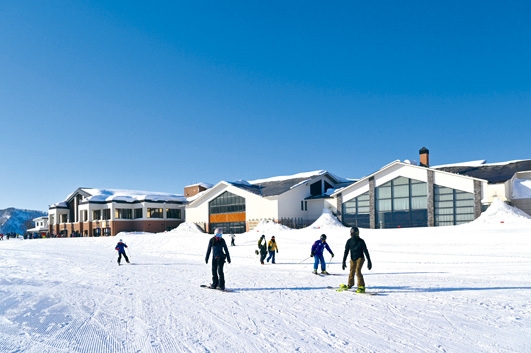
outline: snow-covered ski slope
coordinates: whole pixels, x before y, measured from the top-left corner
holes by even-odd
[[[326,213],[314,226],[301,230],[287,230],[264,222],[258,230],[236,236],[236,247],[229,247],[233,263],[225,265],[226,285],[235,291],[228,293],[200,288],[200,284],[210,284],[210,263],[206,265],[204,259],[209,237],[186,224],[171,232],[158,234],[123,234],[117,237],[25,240],[13,239],[0,242],[0,352],[316,352],[531,352],[531,221],[502,204],[484,219],[465,226],[383,230],[360,230],[372,256],[373,271],[364,270],[367,289],[382,292],[377,297],[326,289],[347,282],[347,272],[341,270],[341,258],[349,230],[339,225]],[[336,255],[327,268],[331,276],[312,275],[313,261],[309,258],[311,244],[323,233],[327,234],[330,246]],[[279,248],[275,265],[261,265],[254,252],[260,234],[275,235]],[[120,237],[127,243],[132,265],[117,266],[114,246]]]

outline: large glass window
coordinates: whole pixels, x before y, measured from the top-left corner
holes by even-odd
[[[366,228],[370,228],[370,204],[369,193],[367,192],[343,204],[343,223],[347,226],[356,226]]]
[[[166,212],[167,218],[170,219],[180,219],[181,217],[181,209],[167,209]]]
[[[245,212],[245,198],[241,197],[228,192],[225,192],[213,200],[209,202],[210,214],[219,214],[230,213]]]
[[[143,218],[143,210],[142,208],[138,208],[134,210],[134,218],[136,219]]]
[[[103,220],[110,220],[111,218],[111,214],[110,209],[104,209],[102,210],[103,212]]]
[[[434,199],[435,221],[435,226],[456,225],[466,223],[474,220],[474,194],[441,186],[435,185],[434,190]]]
[[[238,234],[245,233],[246,231],[246,226],[245,222],[225,222],[223,223],[211,223],[210,226],[211,233],[217,228],[221,228],[223,232],[223,234]]]
[[[132,209],[122,209],[118,208],[116,209],[115,210],[115,218],[118,219],[132,219]]]
[[[375,188],[376,216],[376,226],[380,228],[413,227],[427,226],[427,183],[404,177],[399,177],[379,186]]]
[[[231,214],[244,213],[246,208],[245,198],[239,196],[228,192],[224,192],[209,203],[209,207],[210,215]],[[216,228],[222,228],[224,233],[244,233],[246,230],[246,221],[237,221],[233,220],[228,222],[211,222],[210,227],[211,233]]]
[[[148,208],[147,211],[147,217],[150,218],[163,218],[163,209],[161,208]]]
[[[100,220],[101,218],[101,210],[94,210],[93,213],[93,220]]]

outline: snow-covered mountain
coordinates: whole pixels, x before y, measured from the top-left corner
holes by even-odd
[[[24,234],[26,230],[34,226],[33,219],[39,217],[46,216],[47,213],[40,211],[31,210],[27,210],[12,208],[8,208],[0,211],[0,233],[8,234],[12,232],[18,234]]]

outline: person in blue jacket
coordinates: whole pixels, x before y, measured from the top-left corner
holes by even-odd
[[[326,263],[323,254],[325,248],[334,258],[334,254],[330,248],[326,241],[327,236],[324,234],[322,234],[319,240],[315,241],[311,249],[311,257],[314,257],[314,269],[313,273],[317,275],[317,269],[320,262],[321,264],[321,274],[329,275],[329,274],[326,270]]]
[[[219,228],[215,228],[215,236],[210,239],[206,255],[205,261],[208,265],[210,254],[212,251],[212,283],[209,288],[215,289],[218,288],[225,291],[225,282],[223,269],[225,260],[225,258],[230,265],[231,261],[230,256],[227,245],[225,241],[222,237],[222,230]]]
[[[118,252],[118,264],[120,265],[121,260],[122,256],[123,256],[127,263],[130,263],[125,251],[125,248],[129,247],[124,243],[123,244],[122,239],[120,239],[115,248]]]

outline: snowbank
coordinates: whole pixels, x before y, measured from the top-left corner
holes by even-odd
[[[269,220],[261,220],[255,228],[248,232],[250,234],[254,233],[269,234],[273,235],[280,232],[293,230],[292,229],[288,227],[274,222],[275,221]]]
[[[176,234],[187,234],[185,235],[197,233],[198,234],[205,234],[203,230],[193,222],[186,222],[182,223],[176,228],[170,231],[169,232],[169,233]]]
[[[325,208],[322,213],[320,217],[312,224],[308,227],[306,228],[313,229],[329,229],[346,228],[331,212],[331,211]]]
[[[487,224],[496,223],[527,223],[531,224],[531,217],[526,213],[517,208],[511,206],[498,199],[495,199],[486,211],[483,212],[480,217],[470,223],[476,224],[481,223]]]

